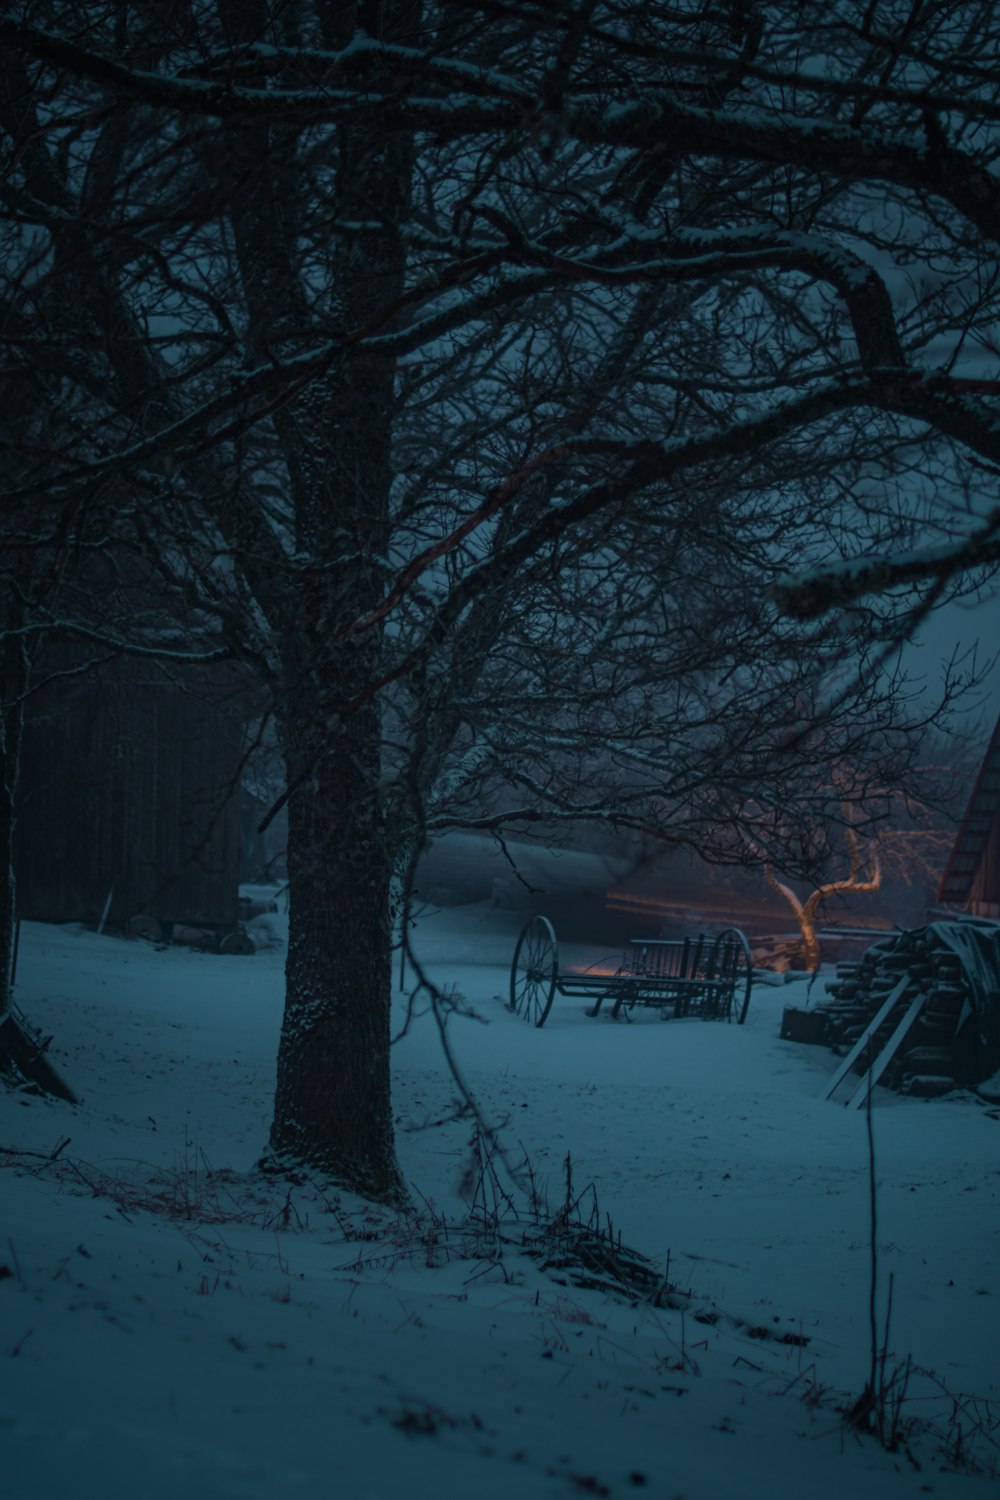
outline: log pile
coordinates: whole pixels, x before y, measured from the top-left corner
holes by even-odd
[[[977,1083],[992,1070],[986,1042],[1000,1004],[1000,987],[990,988],[990,964],[963,959],[963,946],[968,947],[968,929],[956,937],[947,930],[961,924],[936,924],[923,929],[900,932],[872,946],[857,963],[839,963],[835,980],[828,985],[828,1000],[814,1009],[822,1019],[822,1040],[844,1056],[872,1026],[882,1009],[886,1010],[854,1064],[854,1072],[862,1074],[885,1052],[904,1018],[913,1010],[912,1020],[885,1062],[880,1082],[914,1096],[933,1097]]]

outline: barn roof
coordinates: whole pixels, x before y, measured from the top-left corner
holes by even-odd
[[[998,720],[975,783],[939,889],[938,901],[945,904],[959,905],[967,901],[991,833],[1000,821],[1000,720]]]

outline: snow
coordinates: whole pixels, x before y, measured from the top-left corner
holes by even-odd
[[[554,1215],[564,1201],[567,1155],[582,1218],[594,1211],[673,1286],[662,1306],[583,1287],[524,1253],[543,1234],[524,1197],[500,1174],[516,1208],[495,1233],[468,1217],[478,1174],[432,1018],[419,1003],[395,1048],[398,1144],[416,1210],[392,1213],[307,1181],[268,1181],[254,1170],[266,1138],[282,1000],[284,914],[257,918],[268,944],[253,959],[161,950],[80,929],[24,924],[17,1003],[53,1041],[49,1055],[82,1099],[78,1107],[0,1089],[0,1203],[0,1468],[6,1500],[267,1497],[543,1497],[649,1494],[658,1500],[715,1498],[969,1496],[992,1494],[990,1475],[953,1467],[957,1430],[982,1471],[998,1462],[997,1258],[1000,1110],[968,1094],[929,1103],[875,1091],[880,1317],[893,1273],[888,1368],[914,1361],[904,1414],[928,1423],[895,1454],[843,1425],[837,1406],[859,1395],[868,1371],[868,1179],[865,1116],[819,1098],[836,1062],[830,1052],[778,1040],[782,1007],[806,1002],[804,985],[756,986],[746,1027],[640,1016],[631,1024],[584,1016],[582,1002],[557,998],[545,1029],[532,1029],[506,1009],[507,970],[520,917],[482,904],[423,915],[416,930],[417,951],[436,981],[475,1014],[449,1016],[447,1033],[463,1074],[516,1163],[526,1154]],[[600,947],[565,950],[563,965],[599,960]]]

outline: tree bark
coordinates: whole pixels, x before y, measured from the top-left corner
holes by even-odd
[[[0,775],[0,1016],[10,1007],[16,928],[16,894],[14,864],[14,845],[23,720],[23,694],[27,684],[28,657],[22,638],[13,633],[4,640],[0,631]],[[11,609],[4,623],[14,628],[23,622],[21,610]]]
[[[288,778],[290,928],[285,1006],[270,1143],[276,1158],[307,1163],[369,1198],[398,1201],[405,1195],[395,1156],[390,1090],[391,885],[400,832],[391,837],[382,779],[381,707],[373,687],[382,663],[382,627],[375,625],[356,640],[336,643],[337,630],[370,613],[381,601],[389,525],[395,364],[392,359],[346,353],[325,377],[276,418],[294,514],[295,552],[270,612],[282,665],[277,711]],[[408,210],[413,143],[367,122],[338,130],[331,218],[366,227],[328,241],[329,315],[343,329],[361,328],[392,309],[403,287],[405,256],[400,230]],[[253,341],[267,347],[304,316],[323,318],[309,302],[297,265],[295,203],[297,183],[295,134],[275,132],[268,141],[245,139],[243,165],[248,191],[233,216]],[[372,36],[400,21],[415,25],[420,8],[401,4],[362,5],[357,22]]]
[[[21,710],[19,704],[12,709],[0,708],[0,870],[2,874],[0,881],[0,1016],[8,1009],[10,1002],[16,918],[16,898],[13,860],[16,800],[18,773]]]
[[[814,889],[804,901],[785,883],[778,880],[771,865],[765,864],[764,873],[767,883],[787,902],[793,913],[802,939],[805,966],[812,973],[817,973],[821,964],[821,951],[816,926],[817,916],[824,900],[829,895],[871,892],[881,888],[881,864],[876,850],[870,857],[871,873],[867,879],[862,878],[860,849],[856,833],[848,827],[847,834],[850,863],[850,871],[847,877],[827,882]]]
[[[373,705],[353,716],[329,746],[317,743],[316,725],[323,719],[314,697],[291,691],[281,713],[292,795],[289,801],[288,868],[290,895],[290,936],[286,970],[286,1003],[279,1053],[271,1147],[278,1157],[306,1162],[367,1197],[390,1200],[402,1197],[401,1179],[395,1161],[390,1093],[391,909],[392,852],[384,835],[383,814],[377,793],[378,715]]]
[[[374,627],[355,642],[335,643],[337,624],[364,616],[381,595],[380,580],[372,561],[384,545],[390,482],[392,365],[351,363],[325,385],[322,403],[312,401],[306,415],[322,466],[297,454],[297,556],[309,560],[285,606],[293,624],[283,633],[281,697],[277,707],[288,778],[290,934],[286,973],[286,1006],[280,1046],[271,1146],[275,1153],[309,1163],[366,1197],[396,1201],[404,1195],[394,1150],[390,1091],[391,885],[398,839],[390,838],[382,780],[381,706],[371,686],[381,664],[382,627]]]

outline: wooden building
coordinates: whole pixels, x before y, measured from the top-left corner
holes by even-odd
[[[68,648],[46,654],[46,679],[26,704],[15,862],[19,916],[53,922],[106,923],[121,930],[134,918],[153,918],[165,927],[179,923],[222,931],[237,926],[240,826],[237,792],[244,715],[240,685],[232,669],[169,668],[150,659],[120,656],[81,671]]]
[[[938,892],[938,902],[943,908],[963,910],[975,916],[1000,920],[1000,719],[998,721],[975,783]]]

